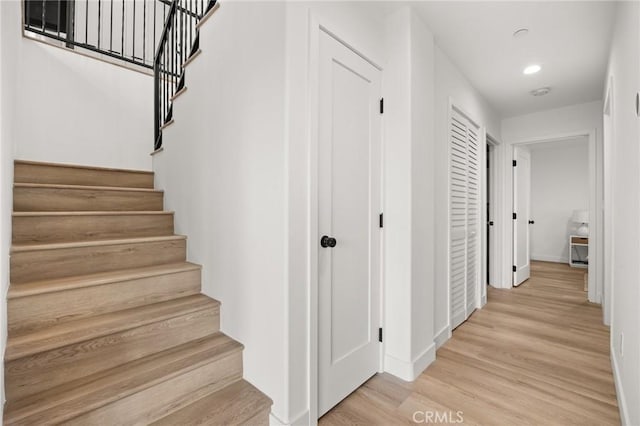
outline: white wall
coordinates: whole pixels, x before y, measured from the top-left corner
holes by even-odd
[[[487,132],[497,140],[501,141],[500,119],[498,115],[479,93],[460,72],[441,49],[436,46],[435,51],[435,165],[434,169],[436,186],[435,191],[435,241],[436,245],[435,254],[435,301],[434,312],[436,340],[439,346],[450,337],[449,307],[448,262],[448,212],[449,196],[448,192],[449,184],[448,168],[449,138],[449,112],[451,103],[466,112],[470,118],[480,125],[485,127]],[[495,223],[500,223],[501,218],[496,216]],[[484,149],[480,154],[484,157]]]
[[[412,285],[411,306],[411,360],[414,380],[435,358],[434,326],[435,262],[435,210],[433,201],[435,197],[435,177],[433,172],[435,163],[435,126],[434,107],[435,85],[435,47],[433,35],[417,14],[412,11],[410,23],[411,67],[411,171],[412,175],[411,224]]]
[[[530,241],[531,259],[536,260],[569,263],[569,249],[568,236],[575,233],[576,224],[572,222],[573,210],[588,210],[589,202],[589,149],[587,137],[568,140],[528,145],[531,155],[531,196],[530,203],[531,218],[536,223],[530,226]]]
[[[10,139],[15,145],[15,157],[20,159],[125,168],[151,169],[149,154],[153,146],[153,80],[151,76],[83,56],[22,37],[21,26],[21,1],[3,2],[7,16],[1,29],[2,37],[6,42],[7,50],[3,53],[14,70],[12,84],[15,89],[11,101],[14,126]]]
[[[225,3],[201,32],[202,55],[187,69],[187,93],[175,102],[175,124],[164,132],[164,151],[153,156],[158,185],[166,191],[167,208],[176,210],[176,231],[189,235],[189,259],[204,265],[204,292],[222,301],[222,329],[245,345],[245,377],[273,399],[272,421],[282,423],[313,423],[312,411],[314,366],[313,329],[311,322],[315,267],[314,198],[315,148],[310,118],[314,95],[309,91],[314,70],[315,42],[320,26],[384,69],[385,119],[389,124],[385,138],[385,186],[388,197],[385,203],[386,274],[385,351],[398,362],[385,362],[384,368],[406,378],[414,378],[433,358],[433,145],[434,47],[431,34],[408,7],[398,14],[399,36],[387,42],[384,22],[385,6],[377,3]],[[199,111],[207,111],[207,120],[202,120]]]
[[[11,66],[11,59],[6,52],[11,52],[11,46],[7,44],[10,39],[4,36],[0,30],[0,353],[4,354],[7,332],[6,309],[6,296],[9,284],[9,253],[11,242],[12,181],[13,175],[13,144],[11,139],[13,120],[13,109],[11,103],[12,95],[15,88],[13,82],[14,70]],[[7,2],[0,2],[0,28],[7,28],[10,24],[11,14]],[[0,368],[0,418],[4,405],[4,368]]]
[[[612,292],[611,345],[612,362],[622,420],[625,425],[640,425],[640,337],[639,329],[640,319],[640,287],[638,283],[640,279],[640,244],[640,179],[638,175],[640,130],[635,109],[635,98],[640,86],[640,4],[636,2],[624,2],[619,5],[606,81],[612,81],[613,145],[607,152],[612,152],[611,173],[604,178],[611,183],[605,186],[613,188],[612,199],[605,207],[605,213],[612,214],[613,229],[612,236],[612,260],[611,268],[613,272]]]
[[[176,233],[188,235],[188,260],[203,265],[202,288],[204,293],[221,301],[221,330],[245,345],[243,357],[245,378],[274,400],[273,411],[278,417],[285,417],[288,405],[287,390],[288,375],[287,330],[288,307],[285,233],[286,225],[285,111],[285,16],[283,3],[238,3],[225,3],[201,29],[200,44],[203,53],[187,68],[186,81],[188,91],[174,102],[175,124],[164,131],[163,142],[164,150],[153,157],[157,186],[165,190],[165,207],[176,212],[175,221]]]
[[[598,267],[602,254],[602,212],[596,210],[596,201],[602,198],[602,182],[603,164],[602,157],[603,101],[595,101],[588,103],[575,105],[504,119],[502,123],[502,136],[505,143],[500,147],[503,157],[501,166],[505,175],[504,198],[501,207],[503,214],[511,214],[513,205],[512,170],[511,164],[513,144],[528,142],[559,139],[566,136],[575,136],[593,133],[594,142],[589,147],[589,180],[596,180],[590,188],[589,199],[590,220],[589,275],[589,297],[590,301],[599,303],[602,289],[602,268]],[[502,286],[506,288],[512,287],[512,247],[513,241],[512,224],[506,220],[503,224],[503,236],[504,256],[502,260]]]
[[[384,370],[407,380],[414,380],[435,358],[434,332],[432,311],[434,286],[433,255],[434,214],[433,209],[433,139],[434,47],[432,34],[410,8],[405,7],[391,15],[386,21],[386,46],[387,52],[383,91],[385,99],[384,202],[385,225],[384,232],[385,244],[384,283],[385,347]]]

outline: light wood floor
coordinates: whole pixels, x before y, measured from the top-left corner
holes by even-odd
[[[609,329],[602,325],[600,306],[588,303],[583,288],[584,270],[571,268],[562,264],[534,262],[530,279],[517,288],[510,290],[489,289],[487,305],[454,331],[452,338],[437,351],[437,359],[414,383],[406,383],[387,374],[376,375],[323,417],[319,422],[322,426],[351,424],[372,425],[415,424],[412,418],[416,411],[421,411],[415,417],[424,424],[425,411],[450,412],[455,423],[457,411],[463,412],[464,424],[493,425],[620,425],[609,354]]]

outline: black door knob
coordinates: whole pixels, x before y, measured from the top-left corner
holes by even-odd
[[[494,222],[492,221],[490,221],[488,222],[489,226],[493,226],[494,224]]]
[[[336,239],[325,235],[321,237],[321,246],[325,248],[330,247],[335,247],[337,243]]]
[[[529,220],[528,222],[529,224],[533,224],[536,223],[532,220]]]

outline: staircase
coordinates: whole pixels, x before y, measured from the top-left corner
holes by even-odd
[[[173,212],[163,211],[163,192],[154,189],[154,175],[150,172],[16,161],[14,183],[13,241],[11,253],[10,287],[7,298],[8,336],[5,358],[5,424],[127,425],[132,424],[193,425],[267,424],[271,400],[242,378],[242,345],[219,331],[219,302],[201,294],[201,266],[186,262],[186,237],[173,234]]]

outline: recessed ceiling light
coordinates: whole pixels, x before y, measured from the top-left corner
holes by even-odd
[[[524,74],[527,75],[535,74],[541,70],[541,66],[536,64],[532,65],[530,65],[526,67],[523,71]]]
[[[529,29],[525,28],[522,28],[517,30],[513,33],[513,37],[517,38],[521,38],[526,36],[529,32]]]
[[[543,87],[531,91],[530,94],[533,96],[543,96],[547,94],[551,91],[551,88],[549,87]]]

